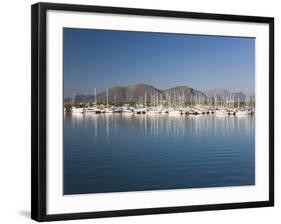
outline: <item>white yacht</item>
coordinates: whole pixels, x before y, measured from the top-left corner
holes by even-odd
[[[101,110],[99,108],[95,107],[87,107],[86,109],[85,107],[85,112],[99,113],[101,113]]]
[[[150,114],[161,114],[161,110],[157,109],[151,109],[153,110],[148,110],[147,113]]]
[[[133,112],[132,111],[128,109],[122,108],[122,113],[125,114],[133,114]]]
[[[235,113],[235,110],[227,110],[229,116],[230,115],[235,115],[236,111]]]
[[[104,108],[104,113],[114,113],[114,109],[110,108]]]
[[[169,112],[168,109],[163,108],[162,110],[161,108],[161,113],[164,114],[168,113]]]
[[[118,107],[114,109],[114,113],[121,113],[122,112],[122,108]]]
[[[181,115],[182,113],[182,111],[180,110],[169,110],[168,114],[171,115]]]
[[[225,110],[217,110],[216,109],[215,114],[219,116],[223,116],[228,115],[228,112]]]
[[[82,107],[74,107],[74,105],[71,109],[72,113],[84,113],[85,109]]]
[[[253,113],[251,111],[247,110],[240,110],[236,112],[235,115],[239,116],[244,115],[245,116],[246,115],[250,115]]]

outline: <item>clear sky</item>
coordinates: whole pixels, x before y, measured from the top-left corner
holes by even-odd
[[[150,33],[140,32],[112,31],[89,29],[80,29],[64,28],[64,91],[65,97],[71,96],[73,91],[77,94],[94,94],[94,87],[99,92],[114,86],[122,86],[133,85],[139,83],[144,83],[152,85],[160,89],[164,89],[180,85],[185,85],[203,91],[214,89],[225,89],[232,91],[254,92],[255,80],[255,39],[251,38],[245,38],[212,36],[177,34]]]

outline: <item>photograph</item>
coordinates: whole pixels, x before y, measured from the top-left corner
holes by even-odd
[[[145,191],[157,191],[202,188],[223,188],[255,185],[255,41],[254,37],[225,36],[190,34],[78,28],[63,27],[63,104],[61,108],[63,112],[63,195],[114,193]]]

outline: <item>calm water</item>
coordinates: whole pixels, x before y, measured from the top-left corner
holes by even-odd
[[[64,194],[117,192],[150,190],[173,189],[230,186],[255,185],[255,123],[254,116],[248,117],[204,115],[194,116],[150,115],[94,114],[65,114],[64,121]]]

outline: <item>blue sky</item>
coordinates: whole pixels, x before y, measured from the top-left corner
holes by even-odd
[[[177,34],[150,33],[140,32],[112,31],[89,29],[82,29],[64,28],[64,91],[65,97],[71,96],[73,91],[77,94],[93,94],[95,87],[100,92],[113,86],[122,86],[131,85],[139,83],[146,83],[154,86],[160,89],[164,89],[180,85],[185,85],[203,91],[212,89],[221,88],[233,91],[254,92],[255,74],[255,39],[251,38],[245,38],[212,36]]]

